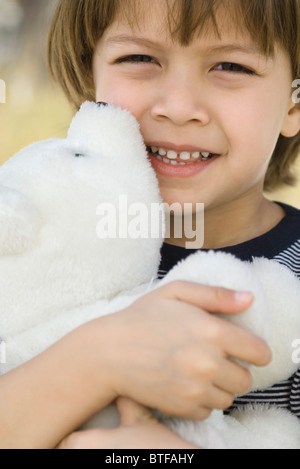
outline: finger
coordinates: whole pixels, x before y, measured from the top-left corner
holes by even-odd
[[[268,365],[272,358],[272,354],[270,348],[264,341],[247,330],[241,327],[226,321],[215,316],[211,324],[212,341],[215,340],[226,354],[227,358],[233,357],[240,360],[260,367]]]
[[[230,360],[225,360],[223,365],[220,370],[213,384],[220,389],[231,395],[242,395],[246,394],[250,391],[253,381],[250,371],[237,364]]]
[[[193,312],[194,317],[198,318],[198,323],[194,321],[193,328],[193,336],[201,347],[204,339],[206,344],[210,344],[212,354],[215,355],[216,350],[223,355],[215,359],[231,359],[232,357],[256,366],[265,366],[270,363],[272,356],[269,346],[261,339],[246,329],[220,317],[212,315],[192,305],[181,304],[175,301],[173,308],[173,313],[186,313],[186,317]],[[195,356],[202,352],[200,347]]]
[[[228,409],[232,404],[236,395],[225,391],[213,385],[207,394],[205,399],[201,399],[201,407],[205,409],[209,409],[211,410],[215,409],[222,410]]]
[[[254,299],[252,292],[242,292],[219,287],[214,287],[191,282],[181,281],[174,281],[164,286],[166,293],[166,297],[173,298],[187,303],[192,304],[212,313],[235,314],[243,312],[250,307]]]
[[[145,421],[146,420],[151,420],[153,417],[150,409],[142,405],[131,399],[124,397],[119,397],[116,401],[117,408],[119,412],[120,416],[120,424],[126,426]]]
[[[109,432],[109,430],[91,429],[92,430],[78,431],[73,433],[66,437],[56,448],[61,450],[80,449],[98,449],[105,448],[105,441],[106,433],[104,432]]]

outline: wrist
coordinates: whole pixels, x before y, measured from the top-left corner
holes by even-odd
[[[92,328],[89,337],[92,337],[93,349],[92,353],[94,362],[93,367],[98,370],[97,374],[95,378],[98,382],[98,386],[105,384],[106,388],[107,397],[110,403],[120,395],[127,395],[128,379],[128,373],[132,368],[133,362],[128,344],[133,343],[127,332],[127,320],[125,310],[122,311],[97,319],[87,326]]]
[[[97,412],[114,400],[117,396],[116,390],[114,384],[114,367],[112,361],[111,352],[112,346],[111,341],[110,322],[104,317],[87,323],[71,333],[69,338],[72,343],[71,347],[74,351],[74,361],[75,367],[74,372],[79,374],[81,380],[81,384],[84,388],[89,401]]]

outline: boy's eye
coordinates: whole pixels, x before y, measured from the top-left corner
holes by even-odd
[[[239,64],[235,63],[228,62],[223,62],[214,67],[214,70],[218,70],[228,72],[238,73],[242,73],[250,75],[253,75],[254,73],[255,72]]]
[[[146,55],[130,55],[128,56],[127,56],[119,58],[116,62],[119,63],[129,62],[134,63],[157,63],[155,59],[150,56]]]

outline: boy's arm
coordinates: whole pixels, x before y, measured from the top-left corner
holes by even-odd
[[[102,364],[99,343],[101,343],[101,329],[105,333],[104,328],[97,328],[97,334],[93,321],[72,332],[40,355],[16,369],[0,377],[0,448],[54,448],[63,437],[77,428],[98,410],[104,407],[116,397],[108,386],[110,379],[105,376],[106,370]],[[94,373],[97,368],[101,368],[101,373]],[[99,383],[99,374],[102,378]]]
[[[262,367],[271,360],[270,350],[264,342],[249,332],[208,313],[207,311],[231,314],[242,312],[251,305],[253,298],[237,296],[235,292],[186,282],[174,282],[149,293],[124,310],[89,322],[70,333],[36,358],[0,378],[0,448],[52,448],[96,413],[120,395],[128,397],[150,408],[156,408],[165,413],[182,417],[200,419],[206,418],[214,408],[224,409],[230,406],[235,394],[245,394],[251,386],[251,376],[249,372],[232,361],[231,356]]]

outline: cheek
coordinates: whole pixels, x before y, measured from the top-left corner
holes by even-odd
[[[145,105],[141,98],[142,94],[138,93],[136,87],[129,84],[126,81],[119,77],[111,74],[100,73],[95,78],[96,97],[97,101],[112,103],[128,110],[135,116],[138,121],[141,119]]]
[[[262,98],[261,100],[256,99],[254,102],[250,103],[242,108],[234,110],[229,114],[225,120],[225,133],[228,135],[230,148],[234,157],[245,160],[250,168],[257,165],[259,162],[263,164],[271,158],[280,134],[283,117],[282,107],[280,110],[278,104],[274,105],[269,101]],[[273,96],[272,100],[276,101]]]

